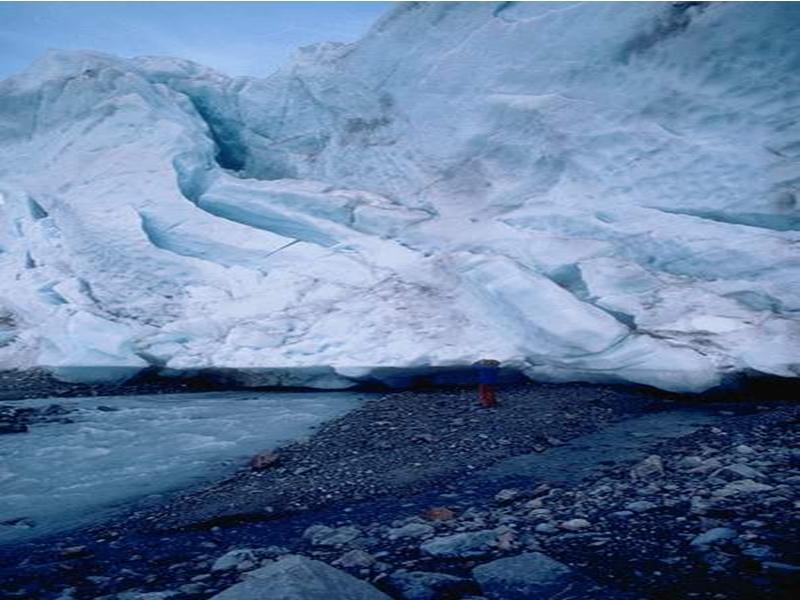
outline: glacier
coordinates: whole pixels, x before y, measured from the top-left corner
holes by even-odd
[[[800,9],[792,3],[410,2],[393,7],[358,44],[323,43],[299,50],[291,63],[268,78],[232,78],[180,58],[121,58],[90,51],[51,51],[0,87],[0,369],[46,368],[62,379],[91,381],[130,376],[147,367],[172,372],[214,369],[241,371],[244,382],[338,388],[383,378],[392,370],[432,371],[492,357],[536,380],[630,382],[681,392],[700,392],[741,375],[800,376],[800,165]]]

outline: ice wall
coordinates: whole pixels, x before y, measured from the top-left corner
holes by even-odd
[[[69,377],[69,367],[159,365],[169,368],[328,367],[325,386],[342,386],[386,367],[456,366],[490,355],[545,380],[635,381],[678,391],[707,390],[728,374],[753,371],[789,377],[800,374],[800,264],[797,199],[800,185],[800,50],[796,43],[800,12],[792,3],[659,3],[401,3],[355,45],[322,44],[300,50],[292,63],[267,79],[230,78],[184,60],[155,58],[121,59],[96,53],[52,52],[0,86],[0,278],[0,364],[7,367],[50,366]]]

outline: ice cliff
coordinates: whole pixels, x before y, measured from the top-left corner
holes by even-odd
[[[292,63],[267,79],[231,78],[183,60],[160,58],[123,59],[91,52],[51,52],[0,87],[0,367],[48,366],[62,378],[102,378],[105,365],[130,374],[152,364],[167,369],[308,367],[302,382],[276,374],[278,382],[334,387],[380,375],[385,368],[460,365],[491,356],[542,380],[634,381],[676,391],[702,391],[737,373],[800,375],[800,165],[800,8],[793,3],[662,3],[433,2],[399,4],[355,45],[322,44],[300,50]]]

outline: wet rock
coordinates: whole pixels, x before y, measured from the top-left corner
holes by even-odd
[[[332,600],[391,600],[388,596],[367,583],[322,562],[295,555],[290,555],[250,573],[246,580],[231,587],[212,597],[215,600]]]
[[[534,552],[507,558],[503,558],[474,568],[472,572],[473,576],[480,586],[484,596],[490,600],[517,600],[582,598],[594,588],[593,583],[566,565],[554,560],[542,553]]]
[[[462,597],[462,594],[476,591],[473,584],[467,580],[446,574],[417,571],[411,572],[399,571],[390,576],[387,581],[387,587],[390,592],[397,595],[405,600],[436,600],[440,599]]]
[[[482,530],[480,531],[460,533],[447,536],[437,537],[422,544],[420,548],[426,555],[437,557],[476,557],[489,555],[497,547],[499,531],[495,530]]]

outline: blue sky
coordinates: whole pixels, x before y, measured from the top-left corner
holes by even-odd
[[[380,15],[390,7],[391,2],[0,2],[0,79],[20,71],[47,49],[91,49],[124,56],[156,55],[186,58],[212,67],[230,75],[266,75],[284,64],[295,48],[312,43],[326,41],[354,41],[363,35]]]

